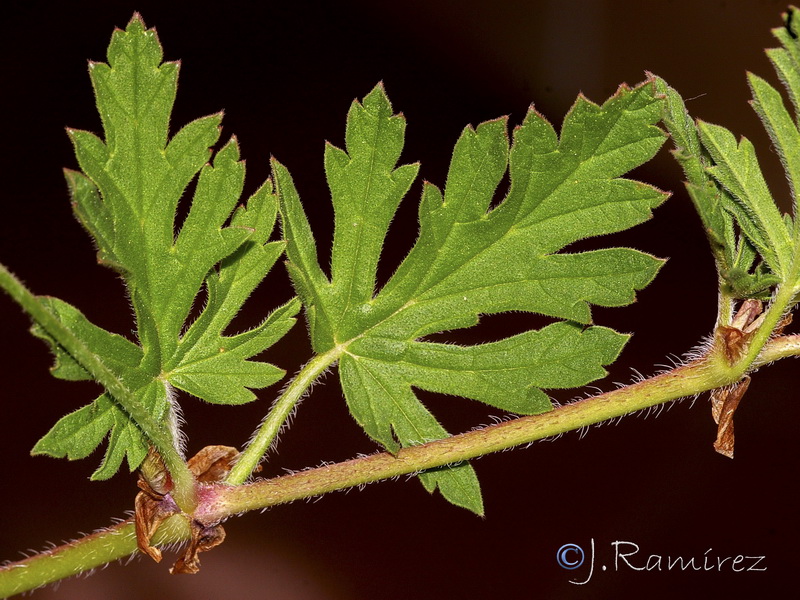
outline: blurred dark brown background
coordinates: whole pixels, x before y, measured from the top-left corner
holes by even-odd
[[[72,216],[60,168],[75,165],[64,126],[98,130],[85,60],[103,60],[113,26],[124,27],[135,9],[159,32],[167,59],[183,59],[174,126],[225,108],[224,139],[235,132],[248,163],[247,191],[254,191],[267,175],[270,153],[291,168],[324,250],[331,211],[322,170],[323,141],[342,144],[347,106],[382,80],[395,107],[409,118],[404,162],[421,160],[423,178],[443,185],[452,145],[464,125],[507,114],[517,124],[530,103],[558,124],[579,91],[600,103],[622,82],[638,83],[647,69],[662,76],[683,93],[695,115],[755,138],[777,195],[788,196],[777,162],[747,102],[746,69],[774,79],[762,49],[774,45],[769,28],[779,26],[784,3],[768,1],[557,1],[237,2],[31,2],[6,3],[0,16],[2,174],[0,258],[37,293],[55,295],[77,305],[95,322],[122,334],[132,330],[131,312],[114,274],[96,265],[91,243]],[[793,585],[799,559],[796,485],[798,400],[796,362],[784,361],[757,374],[736,418],[736,460],[720,457],[710,447],[715,434],[706,397],[674,406],[657,417],[637,414],[612,425],[477,461],[488,515],[483,520],[427,495],[416,481],[395,481],[230,521],[225,545],[204,556],[200,575],[172,578],[166,568],[142,559],[35,593],[34,598],[269,598],[273,599],[526,598],[768,598]],[[101,456],[73,463],[28,455],[31,447],[59,417],[94,398],[96,386],[56,381],[47,374],[51,360],[44,345],[27,333],[27,321],[5,295],[0,297],[1,448],[0,559],[19,559],[18,551],[60,541],[104,525],[131,508],[136,479],[123,472],[110,482],[88,482]],[[631,245],[671,260],[633,307],[595,311],[596,322],[636,334],[601,389],[632,378],[631,368],[647,374],[695,345],[713,326],[716,297],[713,265],[675,166],[666,151],[634,176],[675,193],[653,220],[629,232],[595,242]],[[330,376],[304,404],[267,468],[268,476],[375,450],[348,415],[334,376]],[[183,399],[191,451],[210,443],[243,445],[276,394],[274,388],[261,392],[259,401],[241,408],[215,407]],[[613,564],[612,541],[638,543],[637,565],[650,554],[692,556],[765,555],[765,572],[638,572]],[[433,410],[453,432],[488,422],[493,412],[464,400],[425,396]],[[383,276],[388,275],[412,243],[420,182],[403,204],[390,236]],[[594,538],[598,556],[594,578],[582,587],[567,581],[585,579],[587,570],[565,571],[555,563],[556,549],[569,542],[588,548]],[[250,325],[291,294],[283,271],[277,268],[239,322]],[[294,373],[310,354],[303,324],[269,351],[269,359]],[[487,319],[482,335],[527,324],[526,316]],[[564,402],[574,394],[554,394]]]

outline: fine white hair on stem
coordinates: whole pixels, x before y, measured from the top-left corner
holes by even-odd
[[[666,411],[671,410],[674,405],[682,403],[688,399],[690,410],[700,394],[694,394],[687,397],[679,398],[606,419],[596,423],[584,425],[576,429],[579,439],[583,439],[587,434],[589,429],[609,425],[617,426],[625,417],[632,416],[646,419],[652,416],[656,418]],[[661,375],[683,366],[690,362],[707,356],[713,341],[712,336],[706,336],[698,345],[687,352],[681,357],[674,354],[668,354],[666,358],[670,364],[657,364],[656,375]],[[571,401],[563,405],[551,399],[554,409],[585,400],[604,393],[604,391],[596,386],[587,386],[581,395],[573,397]],[[626,383],[616,381],[612,383],[618,390],[650,379],[636,369],[631,368],[632,377],[630,382]],[[530,442],[523,447],[527,448],[538,441],[555,441],[568,432],[563,432]]]
[[[170,430],[175,448],[179,455],[185,460],[188,441],[188,437],[184,430],[185,420],[183,414],[182,408],[177,399],[177,394],[174,387],[168,383],[164,382],[165,391],[169,407],[168,421]]]
[[[312,392],[315,387],[320,384],[336,363],[327,366],[324,371],[307,386],[292,407],[283,423],[281,424],[270,445],[259,459],[259,465],[266,459],[265,458],[275,450],[280,440],[282,434],[290,428],[300,405]],[[284,383],[272,404],[270,410],[262,419],[259,425],[251,435],[247,442],[246,446],[252,444],[256,438],[264,423],[269,417],[272,411],[296,377],[300,373],[304,367],[302,367],[295,376]]]
[[[118,526],[131,520],[132,516],[126,519],[116,517],[112,519],[113,525],[96,529],[89,534],[78,530],[75,538],[56,544],[52,542],[47,542],[42,550],[29,549],[25,552],[19,552],[27,559],[37,557],[48,556],[53,559],[62,558],[61,550],[79,543],[89,537],[97,535],[123,535]],[[141,556],[141,552],[137,551],[115,560],[110,560],[90,569],[78,571],[54,581],[37,586],[23,593],[25,595],[29,595],[37,590],[47,587],[56,591],[62,582],[70,579],[87,578],[96,572],[104,569],[114,562],[122,565],[126,565]],[[0,563],[0,567],[7,567],[13,565],[13,568],[24,568],[28,566],[24,564],[14,564],[15,561],[7,560]],[[180,542],[166,545],[161,547],[167,550],[186,542]],[[87,560],[91,560],[94,553],[90,553]],[[132,514],[129,510],[125,514]]]

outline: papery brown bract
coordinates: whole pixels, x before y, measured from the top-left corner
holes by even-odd
[[[714,420],[718,425],[717,437],[714,443],[715,450],[723,455],[733,459],[734,449],[734,431],[733,416],[750,383],[750,377],[746,377],[733,387],[715,389],[711,394],[712,414]]]
[[[146,467],[141,470],[138,485],[141,490],[135,498],[135,521],[137,544],[140,550],[157,562],[161,562],[161,551],[150,543],[159,526],[166,520],[176,514],[183,514],[169,494],[171,487],[171,479],[157,453],[152,448],[145,463]],[[169,572],[176,574],[193,574],[198,572],[200,563],[198,554],[222,543],[225,538],[225,532],[222,526],[216,523],[204,524],[188,515],[184,515],[189,519],[191,538],[183,556],[179,557]],[[204,447],[186,463],[197,483],[203,484],[220,482],[225,478],[239,454],[238,450],[232,447],[216,445]]]

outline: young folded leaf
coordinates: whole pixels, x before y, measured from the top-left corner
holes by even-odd
[[[623,230],[646,220],[667,195],[651,187],[619,177],[652,157],[666,138],[655,125],[661,115],[660,99],[654,98],[651,81],[631,89],[624,86],[601,107],[580,97],[566,117],[560,138],[550,124],[532,108],[516,131],[510,150],[504,118],[466,128],[455,146],[444,195],[434,185],[425,184],[419,211],[420,231],[416,244],[386,285],[376,293],[376,268],[391,218],[417,175],[418,165],[396,166],[403,146],[405,120],[393,112],[380,84],[359,103],[354,101],[347,120],[346,151],[328,145],[324,161],[336,217],[330,279],[319,266],[313,236],[291,177],[282,164],[274,164],[291,277],[306,308],[313,346],[317,353],[340,349],[339,376],[351,413],[370,436],[391,451],[449,435],[413,392],[413,388],[467,397],[513,413],[534,414],[550,410],[551,403],[542,389],[578,387],[603,376],[628,337],[592,324],[589,304],[618,307],[634,301],[635,291],[649,284],[663,262],[637,250],[614,248],[578,253],[557,253],[579,239]],[[476,325],[481,314],[524,310],[562,319],[537,331],[528,331],[500,341],[467,347],[423,341],[424,335]],[[469,464],[423,472],[422,483],[431,491],[438,486],[446,499],[479,513],[483,510],[477,479]],[[507,169],[510,174],[511,189],[503,202],[493,209],[489,206]]]
[[[688,178],[687,186],[709,236],[721,277],[728,287],[722,292],[736,298],[769,299],[776,285],[787,283],[797,292],[800,288],[800,280],[795,263],[800,236],[795,216],[781,213],[763,175],[752,143],[744,137],[737,143],[733,134],[724,127],[701,122],[696,125],[690,119],[680,96],[662,80],[657,79],[658,91],[666,96],[664,121],[677,146],[676,155]],[[783,47],[766,51],[793,104],[795,116],[790,115],[778,90],[762,78],[752,74],[747,77],[753,94],[752,106],[761,120],[784,167],[790,187],[795,215],[800,187],[800,130],[797,124],[800,93],[800,39],[790,28],[800,17],[799,9],[791,7],[785,17],[785,26],[772,31]],[[734,220],[742,235],[737,236],[734,230]]]
[[[722,293],[733,298],[743,299],[747,298],[768,299],[773,286],[780,281],[759,258],[755,248],[747,237],[736,231],[733,216],[736,210],[736,202],[728,191],[711,174],[709,167],[713,165],[713,160],[701,143],[697,127],[689,115],[681,96],[661,78],[656,78],[657,91],[665,97],[663,121],[675,145],[674,156],[683,168],[687,178],[686,188],[700,217],[712,250],[723,287]]]
[[[698,126],[702,141],[715,163],[707,169],[736,201],[729,206],[744,234],[761,255],[773,274],[783,280],[787,277],[792,255],[791,233],[787,228],[763,177],[752,145],[745,137],[737,144],[732,133],[723,127],[701,122]]]
[[[177,85],[178,63],[162,62],[162,52],[154,30],[147,30],[137,14],[123,31],[115,31],[108,52],[109,64],[91,63],[90,73],[105,134],[105,140],[85,131],[69,130],[83,174],[66,171],[76,216],[95,240],[99,261],[117,270],[125,281],[136,318],[139,345],[92,325],[76,308],[57,300],[49,300],[48,309],[132,392],[141,408],[158,423],[174,421],[173,388],[179,388],[212,403],[240,404],[255,399],[249,388],[262,388],[277,382],[285,372],[271,364],[249,360],[279,339],[291,326],[300,303],[293,299],[273,312],[261,325],[232,337],[223,334],[234,316],[283,251],[284,242],[267,242],[277,218],[277,200],[268,181],[229,220],[243,189],[244,167],[234,138],[218,151],[212,165],[206,164],[219,137],[220,114],[193,121],[169,139],[169,121]],[[103,464],[92,477],[105,478],[115,474],[125,456],[131,469],[139,467],[151,443],[132,412],[117,405],[111,394],[105,393],[89,405],[62,418],[36,446],[33,452],[75,458],[87,456],[108,434],[109,444]],[[67,379],[90,379],[89,373],[39,326],[34,331],[49,341],[58,360],[52,374]],[[176,211],[181,194],[200,172],[191,208],[176,236]],[[187,329],[187,318],[204,284],[209,297],[200,315]],[[178,432],[172,427],[172,443],[178,445]]]

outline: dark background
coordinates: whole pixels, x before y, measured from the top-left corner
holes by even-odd
[[[60,168],[76,166],[64,126],[99,131],[85,60],[103,60],[113,26],[124,27],[135,9],[158,31],[168,60],[183,59],[174,126],[225,108],[223,141],[235,132],[248,163],[247,193],[266,179],[271,153],[291,169],[324,253],[328,251],[330,207],[321,164],[324,140],[342,145],[347,106],[382,80],[395,107],[409,119],[403,162],[422,161],[421,178],[443,185],[451,148],[463,126],[506,114],[517,124],[531,102],[558,125],[579,91],[601,103],[624,81],[635,85],[648,69],[664,77],[688,99],[693,114],[754,138],[778,197],[789,198],[777,160],[748,105],[745,69],[775,79],[761,49],[775,45],[769,29],[780,25],[784,3],[765,1],[558,1],[236,2],[23,2],[6,3],[0,16],[2,175],[0,233],[0,259],[37,293],[55,295],[78,306],[96,323],[123,334],[132,331],[131,313],[117,276],[96,264],[92,245],[72,215]],[[487,510],[483,520],[426,494],[416,481],[394,481],[229,521],[225,545],[203,556],[199,575],[170,577],[167,567],[142,559],[36,592],[38,598],[269,598],[273,599],[526,598],[768,598],[795,585],[797,561],[796,425],[798,417],[796,362],[786,360],[757,374],[737,415],[735,461],[713,452],[715,431],[706,397],[680,403],[659,415],[631,415],[616,424],[476,461]],[[1,447],[0,560],[103,526],[132,507],[136,477],[123,472],[108,482],[88,482],[101,454],[76,462],[29,456],[29,450],[59,417],[96,397],[96,386],[58,381],[47,374],[51,359],[45,346],[27,333],[27,320],[7,297],[0,296]],[[675,194],[649,223],[594,244],[631,245],[671,260],[632,307],[595,310],[596,322],[636,334],[600,388],[632,380],[632,368],[647,375],[697,344],[714,327],[716,291],[713,263],[675,166],[666,150],[634,176]],[[272,475],[376,450],[348,415],[334,375],[305,402],[265,472]],[[210,406],[183,399],[191,452],[213,442],[241,446],[264,415],[277,387],[259,392],[260,401],[238,408]],[[764,555],[765,572],[636,572],[622,565],[614,570],[612,541],[638,543],[637,566],[649,555],[711,556]],[[489,421],[492,412],[467,400],[424,397],[450,430],[459,432]],[[399,211],[381,274],[388,275],[413,242],[419,181]],[[291,295],[283,269],[277,267],[238,323],[249,326]],[[585,567],[571,573],[556,565],[555,551],[567,542],[589,547],[593,538],[598,556],[594,578],[582,587],[567,582],[587,578]],[[311,356],[302,322],[267,355],[292,374]],[[477,334],[487,336],[531,324],[525,315],[488,318]],[[553,394],[565,402],[579,391]]]

